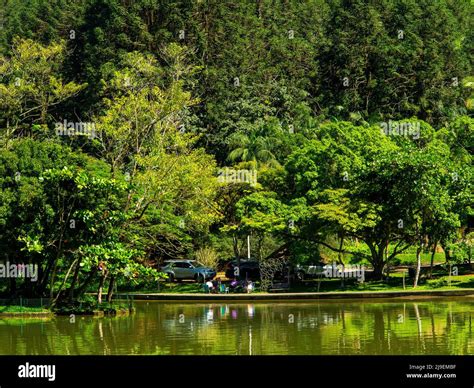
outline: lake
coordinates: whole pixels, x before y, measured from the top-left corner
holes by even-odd
[[[474,298],[459,297],[446,299],[402,300],[393,301],[375,300],[313,301],[309,302],[293,301],[250,303],[195,303],[144,301],[135,301],[136,313],[128,317],[104,318],[76,316],[75,322],[68,317],[57,317],[50,319],[0,318],[0,354],[5,355],[358,355],[457,355],[474,354],[473,314],[474,310]]]

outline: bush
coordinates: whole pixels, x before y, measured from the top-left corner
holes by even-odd
[[[441,279],[432,280],[428,280],[427,282],[427,286],[431,288],[440,288],[448,285],[448,281],[444,278],[439,278]]]
[[[81,315],[93,315],[94,313],[101,312],[107,315],[115,315],[127,312],[133,312],[134,308],[124,302],[114,302],[110,303],[106,302],[99,304],[95,298],[91,296],[85,296],[81,299],[70,302],[65,300],[58,302],[51,310],[58,315],[68,315],[72,314]]]
[[[448,244],[448,248],[450,252],[452,262],[458,264],[471,262],[472,258],[472,249],[474,238],[474,233],[470,233],[461,240],[455,243]]]
[[[209,247],[205,247],[196,251],[195,256],[197,261],[206,266],[211,268],[216,269],[219,261],[218,256],[216,252],[213,248]]]

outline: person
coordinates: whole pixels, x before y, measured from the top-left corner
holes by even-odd
[[[207,288],[208,286],[209,292],[213,291],[214,287],[212,281],[210,280],[209,279],[206,283]]]
[[[254,285],[252,281],[248,281],[247,286],[247,293],[251,293],[253,290],[254,289]]]
[[[237,292],[238,290],[239,282],[235,279],[233,280],[232,280],[230,284],[230,288],[232,291],[233,292]]]
[[[219,288],[221,283],[220,278],[217,278],[212,281],[213,287],[216,291],[219,291]]]

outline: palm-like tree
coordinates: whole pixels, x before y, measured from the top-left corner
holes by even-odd
[[[254,130],[247,133],[240,131],[233,134],[230,139],[229,144],[231,151],[228,156],[228,160],[232,162],[242,161],[245,162],[254,162],[258,165],[264,164],[277,167],[279,163],[274,153],[276,149],[281,142],[277,136],[273,135],[264,135],[261,130]]]

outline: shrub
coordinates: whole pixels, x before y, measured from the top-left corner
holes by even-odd
[[[211,268],[216,269],[219,261],[218,256],[215,250],[211,247],[203,247],[205,248],[201,248],[195,252],[195,256],[197,261],[206,266]]]
[[[439,278],[441,279],[432,280],[428,280],[427,282],[427,286],[431,288],[438,288],[443,287],[448,285],[448,281],[444,278]]]

